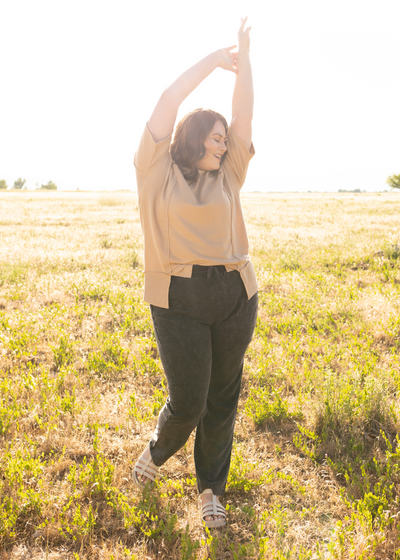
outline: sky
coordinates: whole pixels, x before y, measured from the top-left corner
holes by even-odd
[[[390,174],[400,174],[400,0],[228,0],[194,2],[190,0],[77,0],[0,0],[0,175],[11,187],[17,178],[26,178],[26,187],[33,189],[52,180],[60,190],[136,190],[133,156],[143,129],[160,94],[183,71],[214,50],[235,44],[241,17],[247,15],[251,30],[251,53],[255,90],[255,105],[253,133],[256,154],[251,163],[244,190],[262,192],[364,190],[369,191],[390,190],[385,181]],[[230,120],[234,74],[217,68],[182,104],[177,119],[196,107],[209,107],[222,113]]]

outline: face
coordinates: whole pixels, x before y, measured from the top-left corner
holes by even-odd
[[[205,150],[205,156],[196,163],[196,167],[200,170],[210,171],[219,169],[222,157],[226,150],[226,140],[227,140],[225,128],[221,121],[217,120],[214,125],[209,135],[204,142]]]

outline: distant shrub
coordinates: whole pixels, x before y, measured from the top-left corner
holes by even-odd
[[[19,178],[15,181],[14,182],[13,189],[22,189],[24,186],[26,182],[26,180],[21,178]]]
[[[397,175],[393,174],[387,178],[386,183],[391,187],[400,189],[400,174]]]
[[[47,184],[43,185],[41,185],[40,189],[43,190],[57,190],[57,186],[51,181],[50,180]]]
[[[0,189],[7,189],[8,187],[6,181],[3,179],[4,180],[0,180]]]

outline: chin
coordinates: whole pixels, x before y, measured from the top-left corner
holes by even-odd
[[[221,167],[218,165],[214,166],[210,166],[206,168],[206,167],[199,168],[198,167],[199,171],[204,171],[208,172],[217,170]]]

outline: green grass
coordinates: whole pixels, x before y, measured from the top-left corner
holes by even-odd
[[[142,244],[136,198],[128,193],[8,193],[3,193],[0,214],[0,514],[0,550],[19,557],[28,546],[32,557],[140,559],[149,558],[205,559],[267,559],[400,558],[398,506],[400,497],[399,395],[400,387],[400,196],[394,194],[370,195],[243,195],[243,203],[253,258],[259,281],[259,314],[255,334],[246,356],[227,494],[223,501],[228,510],[229,526],[223,531],[204,531],[197,510],[192,434],[187,444],[161,469],[158,484],[140,496],[131,482],[131,469],[149,438],[168,392],[152,328],[148,306],[142,301],[143,279]]]

